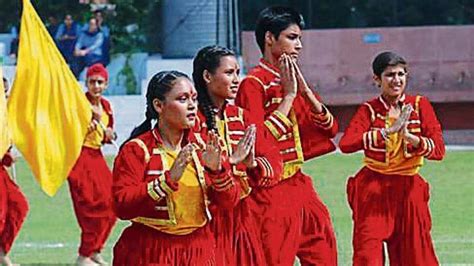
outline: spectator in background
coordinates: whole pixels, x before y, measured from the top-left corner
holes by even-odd
[[[54,39],[58,30],[59,25],[58,20],[54,15],[50,15],[48,18],[48,22],[49,22],[46,28],[47,28],[48,31],[53,38]]]
[[[95,11],[94,12],[94,17],[96,18],[99,29],[101,30],[104,35],[104,41],[102,46],[103,60],[104,65],[108,65],[110,61],[110,55],[109,53],[111,44],[110,35],[110,28],[105,24],[104,19],[104,14],[102,10],[97,10]]]
[[[2,79],[4,91],[5,96],[8,98],[9,86],[8,80],[4,77],[2,77]]]
[[[19,39],[19,37],[17,37],[12,39],[10,49],[10,56],[12,59],[16,59],[18,55]]]
[[[104,40],[104,36],[102,32],[98,27],[97,19],[92,17],[89,21],[88,29],[81,32],[78,39],[74,49],[74,56],[76,57],[76,61],[72,67],[74,75],[78,78],[83,69],[96,63],[103,63],[102,51],[102,47]]]
[[[102,9],[98,9],[93,12],[93,15],[97,22],[97,25],[99,29],[103,34],[104,38],[104,41],[102,45],[102,53],[103,61],[104,65],[108,65],[110,61],[110,56],[109,54],[111,42],[110,41],[110,28],[105,24],[104,19],[104,13]],[[90,28],[88,24],[84,25],[83,30],[86,31]]]
[[[11,41],[9,54],[11,59],[16,60],[18,55],[19,39],[19,29],[15,26],[14,25],[11,29],[11,33],[13,36],[12,40]]]
[[[78,24],[73,20],[72,15],[66,13],[63,23],[59,27],[55,37],[58,47],[60,51],[63,55],[67,63],[71,65],[74,58],[74,47],[80,32],[80,28]]]

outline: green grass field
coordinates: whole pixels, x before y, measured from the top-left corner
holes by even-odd
[[[433,220],[433,228],[432,233],[438,257],[442,265],[455,264],[474,264],[474,152],[464,151],[462,152],[449,152],[443,162],[427,162],[422,170],[422,174],[429,182],[431,186],[431,208]],[[68,188],[66,182],[61,188],[55,197],[51,198],[45,195],[39,188],[24,161],[20,160],[17,165],[18,182],[22,190],[26,195],[30,204],[30,211],[18,238],[15,242],[10,255],[14,262],[22,264],[73,264],[76,258],[79,239],[79,229],[73,211]],[[305,167],[305,171],[315,178],[315,185],[319,193],[330,210],[337,236],[340,265],[350,265],[352,250],[351,243],[352,227],[351,214],[345,198],[345,186],[347,177],[355,173],[361,166],[362,154],[349,155],[333,154],[310,162]],[[111,250],[122,230],[129,223],[121,221],[116,225],[103,253],[110,262],[112,254]]]

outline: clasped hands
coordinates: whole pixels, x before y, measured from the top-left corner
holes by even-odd
[[[299,91],[304,98],[308,100],[316,113],[321,113],[323,109],[322,104],[314,95],[311,89],[303,76],[302,72],[295,59],[283,52],[279,59],[279,67],[281,75],[281,83],[285,97],[295,98]]]
[[[237,145],[235,149],[228,159],[230,164],[237,164],[242,163],[248,167],[253,168],[257,166],[255,159],[255,151],[256,129],[255,125],[250,125],[246,130],[242,138]],[[207,143],[202,155],[203,165],[209,170],[213,172],[218,172],[222,170],[222,161],[225,160],[222,147],[219,143],[219,136],[214,130],[210,130],[208,133]],[[193,144],[189,143],[181,149],[175,161],[171,167],[170,172],[171,180],[177,182],[182,176],[186,167],[192,160],[192,155],[195,149]]]
[[[387,135],[387,136],[391,135],[395,133],[400,133],[404,140],[408,142],[416,147],[419,145],[420,139],[419,137],[410,133],[408,129],[408,123],[411,112],[414,110],[411,104],[405,104],[402,108],[401,112],[397,119],[389,128],[383,129],[382,130],[382,135]]]

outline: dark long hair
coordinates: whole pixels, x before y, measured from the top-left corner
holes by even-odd
[[[214,106],[209,95],[207,85],[204,79],[203,74],[206,69],[209,73],[214,73],[219,66],[222,57],[227,56],[235,56],[235,53],[231,50],[227,48],[220,46],[212,45],[214,46],[208,46],[200,49],[193,61],[193,72],[192,76],[198,95],[199,109],[202,111],[206,118],[206,123],[209,130],[216,129],[216,124],[215,117]]]
[[[158,120],[159,116],[155,109],[153,105],[153,100],[158,99],[164,101],[167,93],[172,90],[173,86],[178,78],[183,77],[189,79],[187,75],[181,72],[177,71],[161,71],[153,76],[148,84],[146,96],[146,110],[145,115],[146,119],[141,124],[134,128],[129,138],[129,140],[134,138],[152,129],[152,120]]]

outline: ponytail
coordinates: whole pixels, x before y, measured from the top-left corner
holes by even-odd
[[[203,77],[204,70],[206,70],[212,73],[219,67],[221,58],[225,56],[235,56],[235,53],[231,50],[227,48],[219,46],[208,46],[201,49],[197,54],[193,61],[193,79],[198,95],[199,108],[206,118],[206,124],[209,130],[217,129],[215,116],[216,114],[214,105],[209,95],[207,85]]]
[[[187,75],[181,72],[177,71],[161,71],[153,76],[149,83],[147,88],[146,99],[146,110],[145,115],[146,119],[139,125],[134,128],[131,133],[127,141],[128,141],[152,129],[152,122],[159,119],[159,115],[156,111],[153,105],[153,100],[156,99],[163,101],[165,100],[165,96],[172,88],[176,79],[183,77],[189,79]]]

